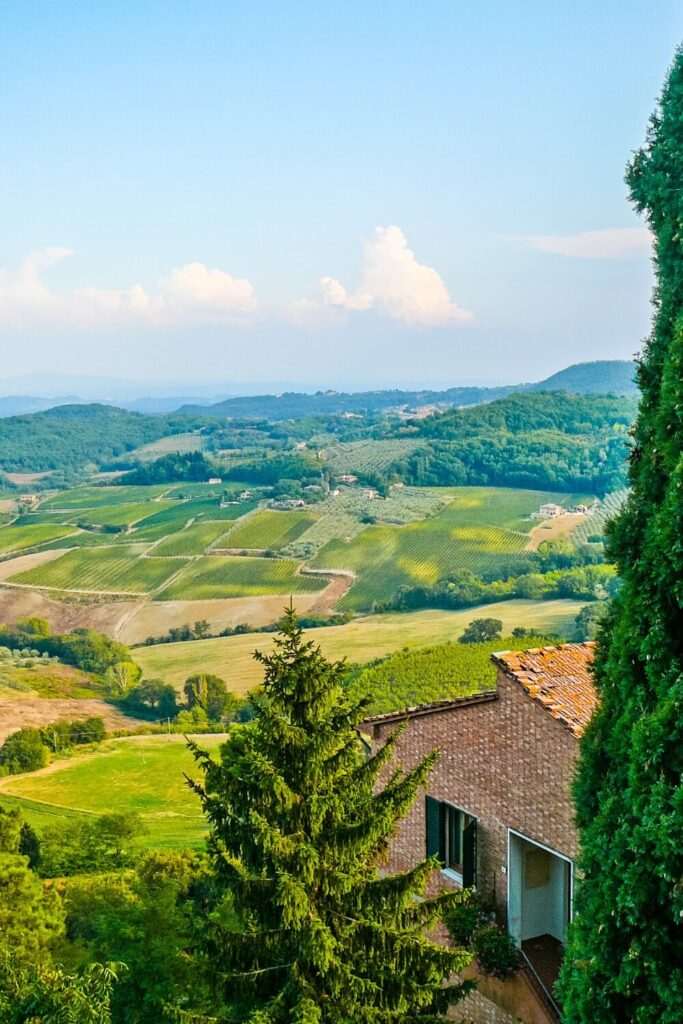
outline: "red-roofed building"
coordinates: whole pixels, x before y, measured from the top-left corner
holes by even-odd
[[[471,886],[492,893],[510,934],[535,965],[550,991],[561,953],[563,937],[572,913],[575,865],[579,847],[570,788],[578,755],[578,738],[585,729],[596,706],[596,693],[590,671],[594,644],[566,644],[521,652],[501,652],[491,657],[497,669],[497,686],[492,692],[374,717],[366,723],[375,744],[381,744],[401,720],[409,723],[397,745],[397,760],[408,769],[436,748],[442,752],[423,800],[418,801],[402,824],[392,847],[390,865],[398,869],[408,868],[426,855],[437,854],[441,861],[444,884]],[[488,1007],[480,1006],[476,1017],[470,1006],[465,1016],[491,1024],[504,1024],[516,1020],[536,1022],[559,1019],[534,1006]]]

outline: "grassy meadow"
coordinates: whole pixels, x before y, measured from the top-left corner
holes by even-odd
[[[324,627],[309,631],[308,636],[320,645],[325,655],[333,659],[345,657],[352,663],[365,663],[407,647],[411,649],[426,647],[456,640],[469,622],[478,617],[494,617],[502,620],[504,633],[508,633],[518,625],[542,634],[551,632],[569,636],[582,602],[565,600],[539,602],[522,600],[513,600],[458,611],[430,610],[402,614],[396,613],[364,617],[340,626]],[[270,650],[273,640],[272,634],[252,633],[223,638],[139,647],[134,650],[134,658],[147,677],[162,677],[180,690],[187,677],[200,669],[223,677],[233,693],[242,694],[262,680],[262,667],[252,659],[254,650]]]
[[[94,752],[79,754],[33,774],[0,779],[0,804],[18,806],[28,821],[45,828],[56,818],[80,813],[102,814],[114,811],[139,812],[148,830],[145,845],[164,848],[182,848],[199,845],[206,831],[198,799],[188,788],[184,775],[200,775],[183,737],[173,735],[134,737],[103,742]],[[201,737],[199,743],[203,748],[216,753],[224,737],[212,735]]]

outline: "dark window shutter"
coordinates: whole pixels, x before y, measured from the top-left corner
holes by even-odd
[[[441,808],[441,803],[430,796],[426,796],[425,801],[426,825],[426,854],[428,858],[436,854],[441,856],[441,823],[442,819]]]
[[[463,887],[468,888],[476,885],[477,839],[477,820],[469,816],[466,820],[463,832]]]

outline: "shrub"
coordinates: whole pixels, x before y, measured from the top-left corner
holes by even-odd
[[[481,892],[470,890],[462,893],[461,901],[448,911],[445,920],[448,930],[456,945],[466,946],[471,949],[481,970],[486,974],[503,980],[516,972],[519,968],[519,962],[514,942],[504,929],[495,923],[495,907],[491,897]]]
[[[481,970],[487,975],[504,980],[516,972],[520,966],[515,943],[506,931],[497,924],[490,924],[485,927],[477,929],[472,936],[472,951]]]
[[[31,727],[26,727],[19,730],[8,737],[0,749],[0,766],[6,774],[16,774],[38,770],[46,765],[48,761],[48,751],[43,743],[41,734],[39,730]]]

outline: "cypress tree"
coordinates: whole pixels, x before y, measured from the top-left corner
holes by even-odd
[[[643,146],[630,163],[626,178],[635,207],[645,213],[654,236],[656,274],[653,327],[638,368],[641,399],[630,463],[631,497],[610,528],[610,548],[624,584],[600,633],[595,674],[601,705],[584,737],[575,792],[584,877],[577,890],[577,911],[561,981],[566,1021],[572,1024],[679,1024],[683,1019],[683,109],[683,50],[678,50]]]
[[[210,823],[210,848],[218,884],[231,898],[231,914],[212,914],[203,935],[204,959],[216,995],[211,1019],[250,1021],[254,1024],[429,1024],[438,1020],[470,987],[450,977],[470,961],[469,953],[440,945],[425,933],[461,894],[449,892],[427,899],[424,889],[437,864],[431,859],[402,874],[381,873],[376,866],[387,850],[399,819],[407,813],[434,763],[433,755],[409,772],[390,766],[396,738],[371,755],[358,734],[369,701],[352,702],[343,686],[344,662],[329,663],[313,643],[304,641],[293,610],[288,609],[272,655],[256,655],[265,667],[263,690],[255,704],[255,719],[248,724],[232,726],[219,764],[195,747],[194,752],[204,774],[203,785],[195,785]]]

